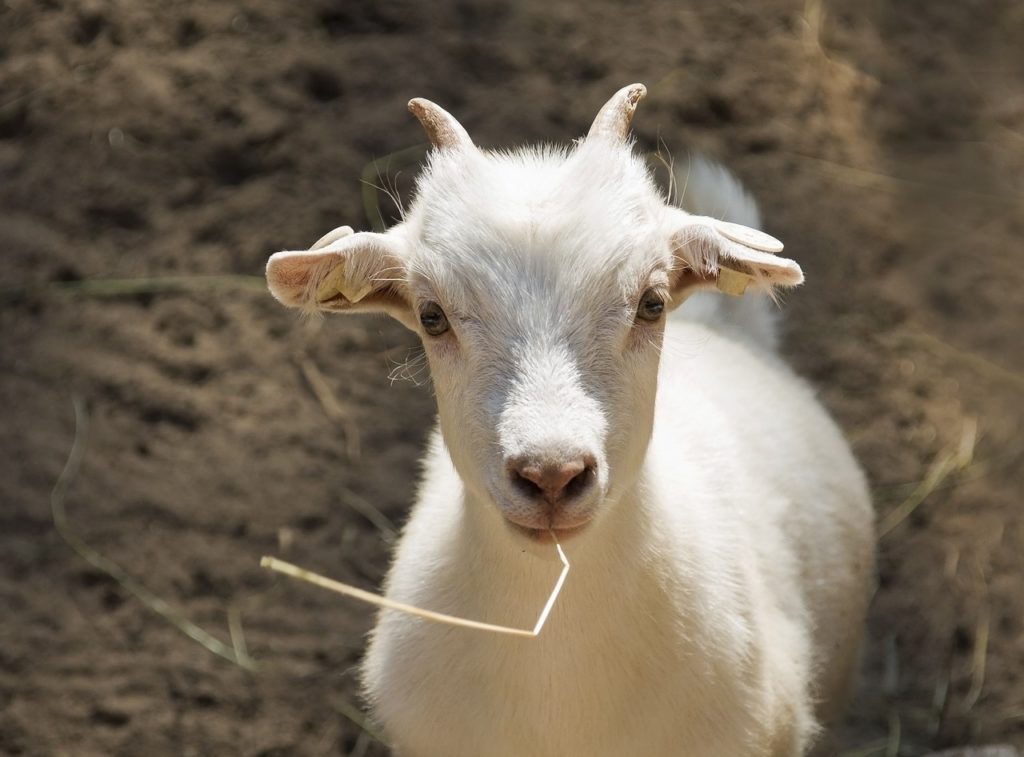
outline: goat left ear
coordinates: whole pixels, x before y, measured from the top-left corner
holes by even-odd
[[[309,312],[384,312],[411,328],[412,321],[410,300],[405,281],[406,270],[403,239],[400,227],[396,227],[385,233],[356,233],[348,226],[333,230],[307,250],[279,252],[271,256],[267,263],[266,276],[270,292],[281,304]]]
[[[783,250],[783,244],[773,237],[756,229],[704,216],[696,216],[672,207],[669,211],[669,233],[673,259],[671,278],[671,292],[674,306],[680,303],[691,293],[701,289],[716,288],[724,293],[736,296],[742,295],[750,285],[770,294],[777,287],[792,287],[803,283],[803,273],[795,261],[776,255]]]

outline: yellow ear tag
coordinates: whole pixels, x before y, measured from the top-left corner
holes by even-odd
[[[373,291],[373,285],[369,282],[364,282],[362,286],[356,287],[353,282],[346,281],[345,288],[341,290],[343,295],[352,303],[357,303]]]
[[[323,302],[332,299],[339,293],[344,294],[343,288],[344,282],[344,263],[337,266],[326,276],[317,289],[316,298],[318,302]]]
[[[720,266],[716,285],[718,290],[728,295],[735,296],[742,296],[745,292],[753,277],[745,273],[728,268]]]
[[[354,282],[348,280],[344,263],[335,267],[322,282],[317,290],[317,302],[324,302],[332,299],[339,293],[345,297],[350,303],[356,303],[363,299],[374,289],[370,282],[364,282],[362,286],[356,286]]]

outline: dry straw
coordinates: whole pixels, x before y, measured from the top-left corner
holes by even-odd
[[[534,638],[539,635],[560,593],[570,569],[570,565],[563,550],[554,533],[550,531],[557,553],[563,567],[551,593],[532,629],[521,629],[473,620],[427,610],[393,600],[317,574],[269,556],[261,557],[261,567],[290,576],[382,608],[394,610],[432,621],[460,627],[509,635]]]

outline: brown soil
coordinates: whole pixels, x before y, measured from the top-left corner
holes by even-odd
[[[3,426],[0,430],[0,753],[42,755],[383,754],[347,716],[359,702],[353,676],[372,611],[314,588],[277,582],[257,567],[260,554],[275,553],[344,580],[376,586],[388,562],[380,530],[355,508],[363,500],[400,524],[414,488],[417,455],[432,417],[432,398],[415,361],[395,383],[387,375],[415,351],[413,339],[392,322],[355,318],[304,324],[260,291],[236,287],[94,296],[73,289],[86,279],[259,272],[269,252],[306,245],[340,222],[369,227],[360,178],[369,161],[423,142],[404,102],[427,95],[453,110],[482,146],[577,137],[612,90],[638,79],[651,88],[635,122],[642,148],[705,149],[733,167],[761,200],[768,225],[808,273],[808,285],[788,298],[788,353],[842,422],[874,485],[884,523],[939,460],[978,433],[972,462],[949,476],[880,541],[880,590],[874,605],[864,684],[843,737],[844,748],[913,755],[941,746],[1002,741],[1024,747],[1024,534],[1021,518],[1024,289],[1024,7],[1010,0],[870,2],[621,3],[327,1],[8,0],[0,6],[0,220]],[[260,671],[249,672],[203,649],[70,549],[53,528],[48,498],[74,438],[73,395],[86,401],[91,422],[82,467],[67,496],[68,516],[83,538],[188,617],[227,641],[229,609],[235,609]],[[309,365],[322,375],[348,419],[340,423],[310,389]],[[405,190],[416,160],[400,156],[380,170]]]

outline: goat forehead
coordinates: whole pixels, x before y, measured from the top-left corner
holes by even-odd
[[[437,246],[458,245],[472,229],[491,229],[498,233],[546,233],[552,236],[565,235],[565,230],[589,228],[602,225],[623,227],[645,222],[656,202],[656,194],[645,165],[625,147],[601,149],[584,144],[570,151],[547,148],[529,148],[507,153],[474,152],[460,155],[436,154],[420,179],[414,213],[421,221],[424,240]]]
[[[566,309],[583,311],[613,303],[667,253],[659,247],[656,231],[661,203],[642,164],[627,151],[606,151],[587,155],[582,147],[571,154],[546,149],[507,154],[481,154],[459,161],[434,160],[429,168],[413,213],[418,244],[413,268],[456,307],[506,307],[525,301],[540,312],[546,303],[567,315]]]

